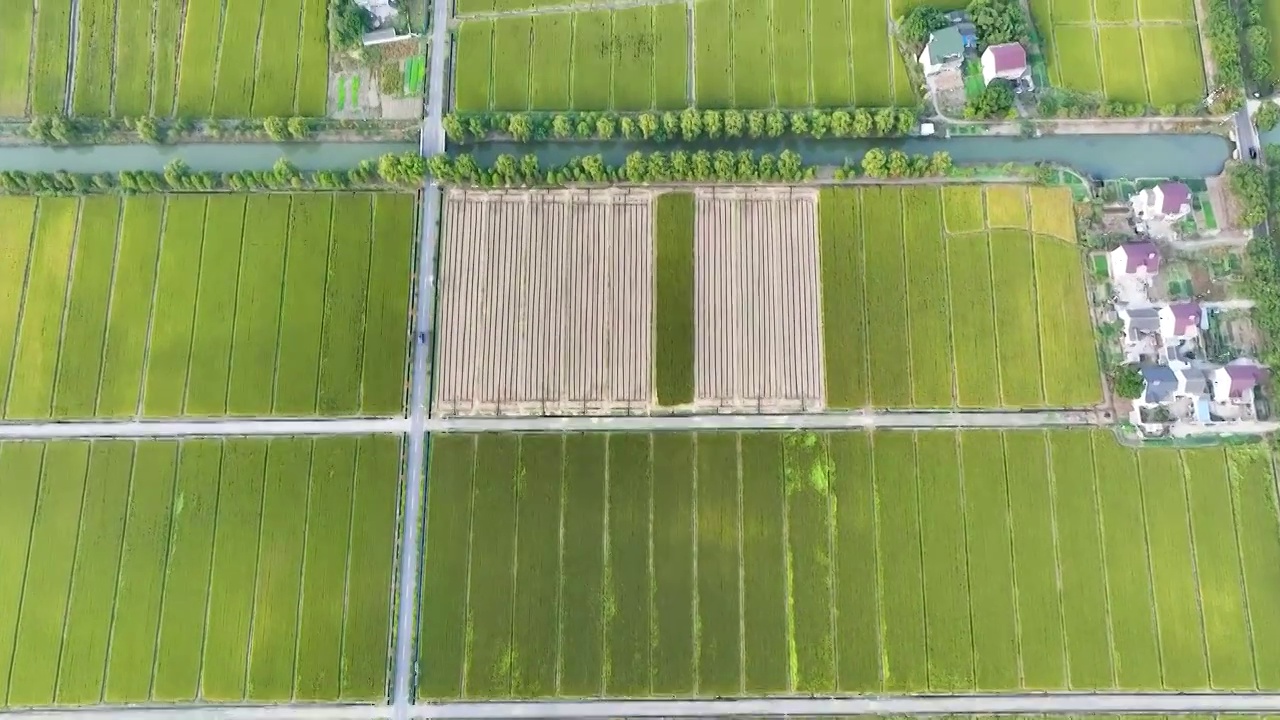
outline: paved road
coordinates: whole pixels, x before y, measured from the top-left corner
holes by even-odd
[[[1061,693],[1036,694],[818,698],[795,698],[724,700],[596,700],[561,702],[512,702],[421,704],[405,707],[406,718],[433,720],[484,720],[506,718],[530,719],[687,718],[814,716],[974,714],[1054,714],[1275,713],[1280,712],[1280,695],[1257,693],[1178,693],[1101,694]],[[215,706],[145,707],[133,708],[90,707],[64,710],[0,712],[0,720],[218,720],[379,720],[392,717],[393,708],[387,706],[326,704],[253,707]]]
[[[426,421],[429,432],[592,431],[664,431],[735,429],[806,429],[907,428],[1023,428],[1089,426],[1101,424],[1094,413],[1082,411],[1029,411],[1025,412],[892,412],[804,415],[730,415],[651,417],[574,417],[434,418]]]
[[[1200,302],[1201,308],[1227,311],[1228,310],[1250,310],[1256,306],[1256,302],[1251,299],[1233,299],[1229,300]]]
[[[0,423],[0,439],[131,438],[158,438],[264,436],[311,436],[381,434],[389,433],[402,434],[410,429],[410,422],[404,418],[383,418],[379,419],[324,419],[306,420],[284,419],[229,419],[223,420],[56,422],[27,424]]]
[[[421,227],[417,269],[418,287],[415,315],[415,333],[405,496],[401,522],[395,646],[393,661],[392,699],[395,720],[407,720],[411,700],[415,661],[414,646],[418,585],[424,486],[425,428],[428,398],[427,368],[433,335],[435,255],[440,218],[440,188],[433,179],[423,191]],[[424,158],[444,152],[445,138],[442,124],[445,102],[447,60],[449,52],[448,23],[452,0],[433,0],[429,52],[430,58],[427,99],[419,151]]]

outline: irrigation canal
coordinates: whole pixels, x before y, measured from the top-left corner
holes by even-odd
[[[620,164],[633,151],[725,149],[777,154],[789,149],[800,153],[808,164],[835,165],[858,159],[871,147],[900,149],[911,154],[948,151],[957,164],[994,164],[1048,161],[1064,164],[1099,179],[1146,177],[1204,177],[1219,174],[1233,151],[1230,140],[1214,134],[1148,134],[1144,135],[1055,135],[1036,138],[1006,137],[900,138],[896,139],[783,139],[661,144],[627,141],[552,141],[528,144],[505,142],[452,145],[450,151],[472,153],[481,164],[491,163],[499,154],[538,154],[544,166],[563,164],[572,157],[599,153],[610,164]],[[161,171],[172,159],[180,159],[197,171],[266,170],[283,157],[305,171],[350,167],[383,154],[419,151],[417,143],[325,143],[201,143],[166,145],[115,145],[63,147],[33,146],[0,147],[0,170],[94,173],[140,170]]]

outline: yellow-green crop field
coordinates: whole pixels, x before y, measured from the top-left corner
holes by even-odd
[[[456,8],[463,21],[458,32],[454,101],[458,110],[618,110],[677,109],[693,104],[706,108],[784,108],[913,105],[918,96],[889,34],[889,9],[885,4],[840,0],[696,0],[691,14],[685,3],[660,4],[613,11],[601,10],[490,17],[482,13],[574,5],[563,0],[461,0]]]
[[[1101,401],[1102,391],[1070,195],[1065,189],[1030,188],[1020,185],[962,186],[870,186],[859,189],[823,189],[819,205],[825,369],[829,408],[1088,407]]]
[[[0,688],[0,707],[206,701],[211,702],[338,700],[382,701],[385,697],[401,454],[399,438],[387,436],[307,439],[0,442]]]
[[[0,33],[0,117],[67,114],[98,117],[141,115],[231,118],[325,114],[328,77],[328,7],[325,0],[193,0],[183,3],[154,0],[82,0],[79,6],[72,49],[71,0],[44,0],[14,4]]]
[[[0,416],[12,420],[209,416],[399,415],[404,405],[411,259],[416,219],[415,197],[407,194],[344,193],[60,198],[0,197]]]
[[[432,439],[424,584],[419,633],[418,686],[421,699],[799,694],[1043,690],[1280,689],[1280,580],[1280,530],[1270,458],[1264,448],[1130,451],[1103,430],[790,433],[757,432],[444,435]]]
[[[1205,96],[1205,73],[1193,0],[1031,0],[1033,18],[1042,40],[1052,83],[1067,89],[1099,95],[1110,101],[1159,106],[1200,102]]]

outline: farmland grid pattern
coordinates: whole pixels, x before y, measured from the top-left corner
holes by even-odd
[[[67,108],[76,115],[100,117],[172,116],[233,118],[298,115],[324,116],[328,70],[327,4],[322,0],[229,0],[225,14],[219,0],[192,0],[187,4],[137,0],[77,0],[79,13],[71,49],[71,0],[42,0],[38,3],[20,3],[0,42],[0,117],[61,114]],[[75,68],[67,68],[69,57],[75,57]],[[34,38],[27,44],[17,39]]]
[[[430,506],[423,612],[435,651],[418,679],[422,699],[721,695],[790,693],[1055,690],[1266,689],[1275,682],[1267,668],[1275,652],[1258,633],[1274,619],[1274,570],[1264,566],[1280,549],[1269,460],[1256,450],[1143,451],[1142,462],[1104,431],[808,433],[446,436],[432,459],[433,489],[454,501]],[[653,546],[652,560],[622,550],[647,543]],[[529,504],[536,526],[512,521]],[[655,604],[634,601],[648,584]],[[458,517],[470,495],[473,518]],[[573,577],[557,596],[557,577]],[[501,486],[501,511],[489,502]],[[557,673],[545,668],[554,650]]]
[[[40,442],[0,442],[0,459],[7,471],[0,490],[9,519],[0,529],[4,550],[0,557],[0,708],[101,703],[380,700],[385,697],[393,552],[401,457],[401,439],[389,435],[323,439]]]
[[[1053,83],[1072,90],[1100,94],[1112,101],[1163,106],[1171,104],[1199,103],[1204,96],[1206,85],[1194,4],[1191,0],[1116,0],[1094,3],[1089,0],[1031,0],[1032,17],[1040,31]]]
[[[7,420],[240,416],[395,415],[404,407],[410,246],[414,224],[414,198],[409,195],[338,194],[331,196],[204,196],[64,199],[0,198],[3,292],[0,296],[0,405]]]

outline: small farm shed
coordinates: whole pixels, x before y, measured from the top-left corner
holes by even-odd
[[[1020,43],[1012,42],[989,46],[983,54],[981,60],[984,80],[987,85],[997,79],[1003,79],[1015,81],[1020,79],[1026,75],[1028,68],[1026,51]]]

